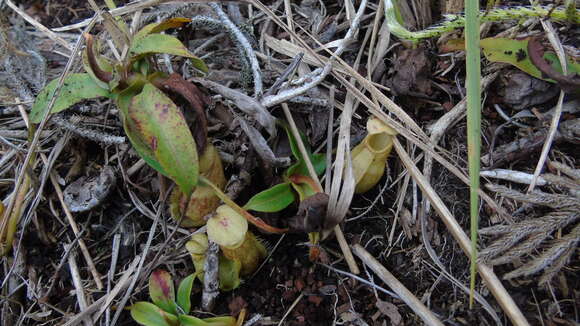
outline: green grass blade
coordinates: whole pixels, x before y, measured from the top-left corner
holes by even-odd
[[[477,244],[479,199],[478,192],[479,187],[480,153],[481,141],[480,137],[481,121],[481,111],[480,104],[481,100],[480,85],[480,77],[481,73],[480,64],[480,53],[479,44],[480,40],[479,29],[479,0],[465,0],[466,22],[465,30],[466,42],[466,64],[467,78],[466,82],[467,94],[467,112],[468,134],[468,160],[470,180],[470,205],[471,253],[470,276],[470,309],[473,305],[476,274]]]

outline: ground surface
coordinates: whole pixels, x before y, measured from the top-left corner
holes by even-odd
[[[157,210],[161,210],[161,220],[148,252],[146,263],[128,303],[148,299],[146,281],[152,269],[167,268],[178,281],[193,272],[193,265],[184,245],[193,229],[176,229],[165,205],[159,206],[159,192],[171,183],[146,166],[127,172],[139,159],[128,144],[106,145],[69,133],[54,123],[49,124],[41,145],[48,155],[57,144],[66,146],[52,167],[62,188],[83,176],[96,177],[106,164],[115,167],[116,185],[103,203],[89,212],[73,214],[100,276],[110,274],[113,237],[120,234],[121,244],[112,286],[144,248]],[[494,319],[478,304],[469,310],[468,295],[456,286],[430,258],[423,240],[427,239],[448,273],[463,284],[469,284],[469,262],[433,208],[425,218],[426,239],[422,239],[418,209],[424,199],[395,154],[390,156],[386,175],[372,191],[355,196],[343,227],[348,244],[360,243],[447,325],[494,325]],[[263,317],[256,325],[276,325],[284,317],[286,325],[416,325],[422,322],[404,302],[309,260],[306,234],[268,235],[257,232],[271,254],[262,267],[236,290],[219,295],[214,314],[235,314],[245,307],[249,318],[259,314]],[[76,243],[52,182],[46,182],[41,200],[25,230],[16,233],[23,238],[13,275],[1,294],[3,321],[31,325],[60,325],[80,311],[65,244]],[[531,139],[535,133],[547,130],[551,119],[542,116],[557,104],[557,86],[537,80],[538,89],[534,89],[528,76],[516,88],[517,68],[484,64],[484,75],[499,71],[486,92],[483,114],[483,155],[497,150],[493,167],[533,173],[545,135],[510,152],[501,152],[498,148],[513,141]],[[391,90],[385,93],[425,130],[462,99],[464,72],[462,54],[440,56],[435,40],[426,41],[418,50],[410,50],[391,39],[388,50],[373,70],[372,81]],[[502,282],[531,325],[574,325],[579,322],[580,281],[576,239],[564,249],[571,252],[547,287],[538,285],[543,272]],[[257,192],[279,182],[282,169],[276,169],[260,160],[239,127],[230,123],[234,117],[222,103],[209,110],[210,136],[227,159],[225,164],[226,178],[248,172],[252,177],[236,200],[241,203]],[[2,24],[16,48],[34,47],[46,60],[48,80],[60,75],[66,62],[55,43],[25,23],[9,8],[2,8]],[[51,29],[91,18],[92,12],[83,1],[16,1],[25,12]],[[32,82],[21,86],[2,75],[8,86],[1,89],[0,130],[7,130],[0,148],[5,156],[13,147],[26,146],[25,127],[14,103],[22,86],[31,90],[31,97],[38,93]],[[469,187],[441,165],[435,164],[429,181],[465,231],[469,229]],[[502,216],[486,203],[482,205],[481,227],[535,219],[556,212],[569,212],[570,206],[545,207],[528,204],[488,192],[510,217]],[[307,10],[314,8],[323,27],[317,36],[323,43],[342,38],[347,27],[341,2],[326,1],[326,17],[318,5],[303,1],[295,7],[294,23],[312,32]],[[233,44],[225,38],[199,53],[218,76],[213,80],[240,89],[240,60]],[[86,125],[114,135],[124,135],[113,103],[98,99],[83,104]],[[290,104],[299,128],[306,134],[316,149],[325,139],[327,113],[319,107]],[[499,277],[537,258],[558,239],[565,238],[577,224],[577,211],[567,224],[550,233],[530,251],[494,268]],[[465,121],[461,120],[446,132],[439,144],[447,152],[447,158],[462,170],[466,167]],[[558,138],[548,158],[578,171],[578,122],[570,127],[572,136]],[[253,9],[255,45],[287,65],[289,59],[263,44],[265,35],[290,40],[289,34],[273,25],[263,27],[268,19]],[[7,198],[26,153],[22,151],[0,164],[0,198]],[[371,0],[358,40],[342,57],[349,64],[353,64],[363,41],[366,47],[378,4]],[[75,258],[89,306],[108,292],[97,289],[80,250]],[[324,262],[342,271],[349,271],[335,238],[323,242]],[[540,187],[545,192],[577,200],[578,179],[569,187],[559,185]],[[489,303],[503,324],[511,324],[495,299],[478,278],[477,290]],[[351,130],[353,144],[362,139],[368,110],[359,108]],[[577,44],[579,34],[571,25],[559,24],[559,34],[566,46]],[[498,104],[510,116],[527,109],[523,127],[506,123],[493,104]],[[279,226],[287,225],[286,219],[297,211],[295,205],[279,214],[262,215],[267,222]],[[323,98],[331,84],[337,87],[337,101],[345,103],[345,88],[332,76],[320,87]],[[269,87],[280,73],[274,66],[264,63],[264,81]],[[206,39],[212,33],[183,31],[176,34],[183,40]],[[276,155],[289,156],[288,140],[283,137],[273,145]],[[383,282],[361,263],[361,277],[386,288]],[[578,120],[578,102],[562,114],[561,122]],[[512,27],[515,23],[489,25],[489,37]],[[2,280],[7,276],[14,260],[11,254],[2,260]],[[489,179],[525,193],[527,185]],[[363,51],[358,72],[367,76],[367,51]],[[200,310],[201,286],[194,286],[194,309]],[[121,313],[118,325],[134,325],[128,312]],[[61,35],[71,45],[79,35],[79,29]],[[527,29],[522,27],[514,33],[542,32],[538,23]],[[547,171],[565,178],[563,170],[551,166]],[[482,249],[495,237],[482,237]],[[278,2],[276,14],[282,15],[285,7]],[[419,149],[407,143],[409,154]],[[33,173],[40,175],[43,167],[40,163]],[[211,13],[203,7],[192,12]],[[531,105],[522,105],[523,98],[530,99]],[[505,92],[512,86],[517,89],[510,95]],[[242,16],[247,18],[247,7],[242,7]],[[113,301],[115,308],[124,292]],[[431,7],[436,18],[440,9]],[[283,118],[279,108],[273,114]],[[216,95],[204,88],[206,96]],[[104,29],[98,25],[93,33]]]

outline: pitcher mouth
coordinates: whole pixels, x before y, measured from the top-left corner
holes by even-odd
[[[365,144],[369,151],[376,154],[382,154],[388,152],[391,148],[393,144],[392,136],[384,132],[383,133],[369,134],[365,139]]]

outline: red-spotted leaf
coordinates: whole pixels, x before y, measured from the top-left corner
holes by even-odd
[[[283,183],[274,186],[255,195],[247,202],[243,208],[247,210],[251,210],[261,212],[277,212],[282,210],[296,200],[295,195],[289,183]]]
[[[193,66],[197,69],[205,73],[208,69],[204,62],[199,58],[194,55],[176,38],[172,36],[163,34],[149,34],[134,41],[129,50],[129,56],[133,58],[138,58],[143,55],[159,53],[160,54],[166,53],[167,54],[176,55],[190,58]]]
[[[50,113],[56,113],[64,110],[84,100],[102,97],[111,96],[108,90],[100,87],[89,74],[83,73],[75,73],[67,76],[64,81],[58,97],[55,102]],[[39,123],[47,110],[50,102],[59,84],[59,79],[54,79],[39,93],[32,107],[29,118],[32,123]]]
[[[146,149],[147,155],[151,154],[161,168],[160,172],[164,174],[175,182],[186,196],[190,196],[197,183],[198,177],[198,157],[195,142],[183,115],[177,106],[173,103],[171,99],[150,83],[144,85],[142,92],[131,98],[126,118],[125,125],[130,139],[133,144]]]
[[[160,308],[153,304],[148,302],[138,302],[130,307],[131,316],[136,322],[142,325],[149,326],[176,326],[180,325],[177,316],[168,313],[164,311]]]
[[[149,279],[149,294],[153,302],[156,306],[169,313],[173,314],[177,314],[177,305],[175,301],[175,292],[173,282],[171,276],[167,271],[161,270],[155,270],[151,275]]]
[[[183,279],[178,288],[177,295],[177,303],[180,309],[186,314],[188,314],[191,308],[191,293],[194,280],[196,275],[194,273]]]

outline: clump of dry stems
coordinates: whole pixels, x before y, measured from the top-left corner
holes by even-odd
[[[504,279],[512,279],[517,277],[528,276],[543,271],[539,281],[539,285],[547,285],[572,257],[580,239],[580,200],[576,195],[580,185],[580,180],[576,171],[557,163],[552,165],[568,176],[566,177],[546,173],[544,177],[552,181],[552,183],[569,190],[569,194],[552,194],[536,190],[527,194],[497,184],[488,184],[487,188],[502,196],[517,201],[553,209],[539,217],[531,217],[510,225],[497,225],[479,230],[480,234],[498,237],[479,253],[481,260],[492,265],[506,264],[521,259],[525,263],[503,276]],[[561,236],[557,236],[559,230],[563,230]]]

